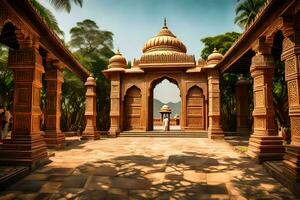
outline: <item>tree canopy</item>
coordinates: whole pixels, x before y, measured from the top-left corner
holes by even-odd
[[[93,54],[92,56],[99,56],[105,58],[110,55],[106,55],[107,52],[110,52],[113,47],[113,37],[112,39],[113,34],[112,33],[108,31],[104,31],[100,30],[96,23],[90,19],[86,19],[86,20],[77,23],[77,26],[72,28],[70,31],[71,36],[70,45],[75,51],[75,52],[79,53],[83,56],[91,56],[91,54]]]
[[[220,53],[224,55],[227,51],[238,38],[240,35],[240,33],[234,32],[227,32],[227,33],[214,36],[212,36],[201,39],[201,42],[204,43],[204,47],[201,53],[202,60],[203,59],[207,59],[208,55],[209,56],[213,51],[215,47],[218,51]]]
[[[265,2],[265,0],[238,0],[238,3],[236,9],[236,16],[234,20],[234,22],[240,26],[242,28],[246,28],[251,22],[255,17]]]

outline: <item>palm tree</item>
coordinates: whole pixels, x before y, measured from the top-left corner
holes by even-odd
[[[31,0],[31,1],[33,5],[36,9],[37,11],[45,21],[48,25],[54,32],[60,36],[63,36],[64,34],[62,30],[59,27],[56,19],[52,12],[41,4],[38,0]],[[77,5],[82,6],[83,0],[49,0],[49,2],[54,8],[65,11],[69,13],[71,10],[71,2],[73,2]]]
[[[236,16],[234,22],[240,26],[240,27],[245,28],[248,26],[255,17],[261,8],[264,4],[265,0],[240,0],[236,8]]]

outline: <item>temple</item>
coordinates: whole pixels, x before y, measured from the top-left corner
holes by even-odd
[[[111,127],[108,134],[113,137],[119,135],[123,131],[152,131],[154,123],[153,114],[153,90],[155,86],[165,79],[177,85],[180,91],[181,105],[180,126],[182,131],[192,131],[197,132],[204,131],[208,132],[210,139],[222,138],[223,134],[220,123],[220,106],[219,83],[219,75],[216,64],[224,57],[215,50],[208,58],[207,61],[200,60],[196,63],[195,56],[187,54],[187,50],[184,44],[169,30],[165,21],[164,25],[157,35],[146,42],[142,50],[143,54],[139,59],[135,59],[132,66],[128,68],[126,60],[119,51],[110,59],[108,69],[103,72],[107,78],[111,79],[111,110],[110,114],[111,120]]]

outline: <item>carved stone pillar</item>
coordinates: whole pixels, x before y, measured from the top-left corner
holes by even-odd
[[[253,78],[253,96],[254,108],[253,113],[254,125],[254,129],[249,141],[249,147],[248,154],[252,157],[256,158],[260,162],[271,160],[281,160],[283,156],[284,152],[283,143],[282,137],[279,137],[275,123],[275,114],[273,106],[272,83],[272,79],[274,75],[274,60],[271,54],[271,47],[263,41],[265,39],[259,39],[257,43],[256,51],[256,55],[252,58],[252,62],[250,71]]]
[[[41,115],[40,102],[40,95],[42,84],[41,85],[42,74],[44,71],[42,64],[42,59],[38,51],[38,46],[31,41],[21,41],[19,50],[10,50],[8,61],[9,68],[13,69],[14,79],[14,94],[13,117],[12,139],[5,139],[0,150],[0,163],[7,165],[28,165],[33,169],[48,160],[46,145],[44,139],[40,134],[40,119]]]
[[[83,131],[81,139],[86,140],[96,140],[100,138],[100,136],[97,131],[96,124],[96,114],[97,116],[96,107],[96,83],[95,79],[91,76],[89,78],[88,76],[86,83],[85,82],[86,90],[86,108],[85,112],[86,120],[86,126],[84,131]]]
[[[111,75],[111,99],[110,112],[111,124],[109,132],[109,136],[111,137],[115,137],[119,135],[120,131],[120,108],[120,100],[121,102],[120,95],[120,75],[119,73],[115,73]]]
[[[47,82],[47,101],[45,117],[45,124],[46,128],[44,137],[45,139],[46,144],[48,148],[60,148],[64,147],[65,142],[65,138],[64,133],[63,135],[60,128],[61,106],[61,102],[62,84],[64,80],[63,76],[63,72],[59,69],[55,67],[53,63],[49,62],[48,65],[48,69],[46,70],[45,79]]]
[[[248,111],[249,103],[249,81],[243,77],[243,75],[242,74],[239,78],[239,79],[236,84],[235,90],[236,104],[236,113],[237,123],[236,132],[239,134],[243,135],[247,135],[249,132],[249,115]]]
[[[284,158],[284,176],[288,178],[290,185],[287,186],[300,195],[300,42],[299,40],[300,36],[300,32],[299,21],[300,17],[298,16],[295,26],[292,31],[284,31],[285,38],[283,42],[283,48],[282,59],[285,63],[285,78],[287,82],[288,93],[289,111],[291,130],[291,137],[292,139],[291,144],[286,146],[286,152]]]
[[[214,139],[223,139],[224,137],[223,131],[221,127],[221,123],[220,104],[220,86],[219,73],[218,69],[209,69],[208,72],[208,88],[209,114],[208,112],[209,120],[209,125],[208,130],[209,138]]]

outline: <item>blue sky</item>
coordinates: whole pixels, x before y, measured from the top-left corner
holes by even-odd
[[[232,31],[241,32],[241,29],[233,23],[235,15],[235,7],[237,0],[84,0],[83,7],[73,6],[70,13],[54,10],[46,3],[42,3],[52,10],[58,21],[60,27],[65,33],[65,37],[68,42],[69,38],[69,30],[77,24],[75,23],[87,19],[91,19],[95,21],[102,30],[107,30],[114,33],[114,48],[119,48],[128,61],[141,56],[143,46],[146,41],[155,35],[162,28],[164,16],[166,17],[169,29],[186,45],[189,54],[193,54],[198,60],[203,45],[200,40],[202,38]],[[159,89],[160,85],[157,86],[159,92],[155,92],[156,97],[166,103],[167,101],[175,102],[179,100],[174,87],[167,86],[167,81],[165,81],[161,89]]]

